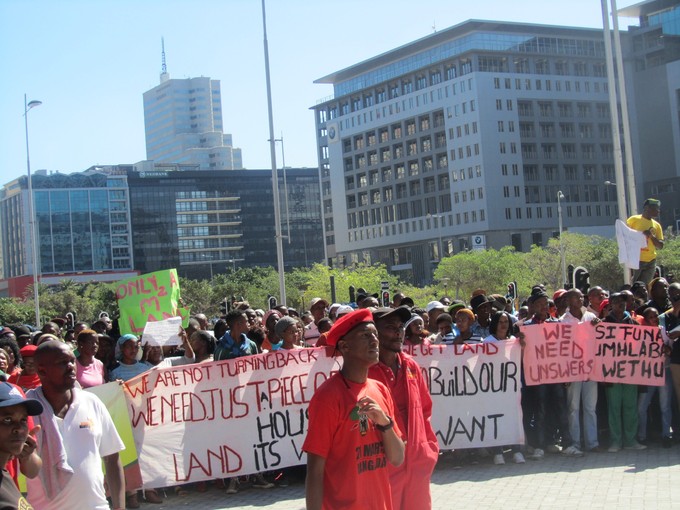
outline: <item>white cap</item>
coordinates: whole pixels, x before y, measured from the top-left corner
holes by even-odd
[[[445,305],[438,301],[432,301],[427,304],[426,309],[428,313],[435,309],[445,310],[447,309]]]

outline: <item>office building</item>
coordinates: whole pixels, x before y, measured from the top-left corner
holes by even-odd
[[[36,222],[35,228],[38,241],[39,281],[44,284],[56,284],[65,278],[80,282],[99,281],[113,281],[135,275],[130,232],[129,199],[125,169],[108,169],[93,167],[84,172],[69,175],[39,171],[32,175]],[[21,297],[33,282],[34,267],[31,254],[32,244],[29,219],[27,177],[23,176],[6,184],[0,191],[0,216],[3,268],[0,290],[0,296]]]
[[[170,79],[166,71],[161,76],[161,83],[143,94],[147,159],[159,162],[198,165],[198,169],[207,170],[242,169],[241,149],[233,147],[232,135],[223,133],[223,123],[220,81],[204,77],[181,79]]]
[[[40,282],[54,285],[67,278],[79,282],[114,281],[138,274],[176,267],[181,276],[206,279],[230,269],[258,266],[276,266],[275,226],[271,170],[199,170],[197,165],[164,164],[145,161],[137,164],[93,167],[84,172],[70,174],[35,172],[33,178],[40,260]],[[296,169],[279,170],[279,186],[285,268],[305,267],[324,260],[318,169]],[[0,282],[0,296],[21,297],[32,280],[31,249],[28,218],[26,176],[7,183],[0,193],[0,212],[3,273]]]
[[[275,227],[271,170],[208,171],[191,169],[178,165],[156,164],[150,168],[145,164],[128,173],[131,202],[133,241],[137,269],[144,273],[172,267],[177,268],[180,275],[195,278],[207,278],[230,269],[248,266],[276,266]],[[287,169],[284,183],[283,171],[279,170],[279,190],[280,196],[285,269],[308,266],[324,260],[320,208],[320,196],[318,169]]]
[[[603,183],[615,180],[604,44],[602,30],[473,20],[440,31],[317,80],[334,86],[334,97],[314,106],[321,177],[325,240],[329,264],[341,266],[361,262],[382,262],[403,278],[419,285],[431,281],[432,271],[441,257],[463,250],[511,246],[526,252],[533,244],[544,245],[558,232],[558,193],[562,191],[565,228],[574,231],[612,235],[617,211],[615,189]]]
[[[618,10],[620,16],[638,19],[638,25],[628,27],[628,36],[623,39],[624,61],[629,109],[631,113],[631,128],[633,143],[634,166],[636,170],[638,199],[637,211],[646,197],[658,197],[662,202],[660,221],[664,228],[672,227],[676,232],[680,229],[680,2],[676,0],[650,0]]]

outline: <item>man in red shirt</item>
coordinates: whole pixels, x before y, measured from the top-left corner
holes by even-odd
[[[405,461],[398,467],[389,466],[393,505],[396,510],[431,509],[430,478],[438,458],[439,450],[438,442],[431,425],[432,401],[418,364],[407,354],[402,352],[404,336],[404,323],[410,319],[411,313],[406,307],[393,308],[379,308],[372,313],[378,331],[379,345],[379,363],[369,368],[369,377],[385,384],[391,393],[397,408],[396,420],[397,424],[406,437]]]
[[[382,383],[368,378],[369,367],[378,363],[379,353],[377,332],[370,309],[360,309],[340,318],[330,330],[327,341],[344,357],[342,369],[325,382],[315,391],[309,406],[309,426],[303,449],[307,454],[306,502],[308,510],[393,510],[387,464],[400,465],[404,459],[404,445],[396,418],[396,411],[390,392]]]

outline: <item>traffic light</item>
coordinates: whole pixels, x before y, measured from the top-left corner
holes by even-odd
[[[658,266],[655,266],[654,278],[659,278],[663,276],[663,268],[664,267],[656,265]]]
[[[516,282],[509,282],[507,286],[507,291],[506,298],[507,298],[513,301],[518,297],[517,289],[517,285]]]
[[[567,282],[564,282],[564,288],[565,290],[569,290],[573,288],[574,274],[574,266],[570,264],[568,267],[567,278]]]
[[[220,304],[220,308],[221,314],[222,316],[226,316],[229,310],[229,301],[225,298]]]
[[[383,292],[382,290],[382,306],[385,307],[389,307],[390,303],[390,293],[388,290],[384,290]]]
[[[578,266],[574,269],[573,280],[573,288],[579,289],[584,295],[587,294],[590,287],[589,273],[585,267]]]
[[[277,300],[275,296],[269,296],[268,301],[269,306],[269,310],[276,308],[277,304]]]
[[[352,285],[350,286],[349,287],[349,301],[350,303],[354,303],[355,302],[356,294],[356,290],[354,286]]]

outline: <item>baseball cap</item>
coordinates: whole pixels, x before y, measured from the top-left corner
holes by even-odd
[[[657,199],[649,198],[644,201],[643,206],[651,206],[660,207],[661,205],[661,201]]]
[[[18,388],[11,384],[3,381],[0,385],[0,408],[4,407],[8,407],[21,404],[25,405],[30,416],[35,416],[41,414],[43,411],[43,406],[38,400],[26,398]]]
[[[392,315],[396,315],[401,321],[401,322],[405,323],[410,320],[411,316],[411,312],[408,308],[404,306],[399,307],[395,308],[384,307],[378,308],[372,312],[374,322],[375,321],[386,318]]]
[[[437,309],[445,311],[448,308],[439,301],[432,301],[427,304],[426,309],[428,313],[432,311],[433,310]]]
[[[329,303],[324,299],[320,297],[314,297],[310,302],[309,310],[310,308],[310,310],[316,305],[319,303],[323,303],[324,307],[328,307]]]

